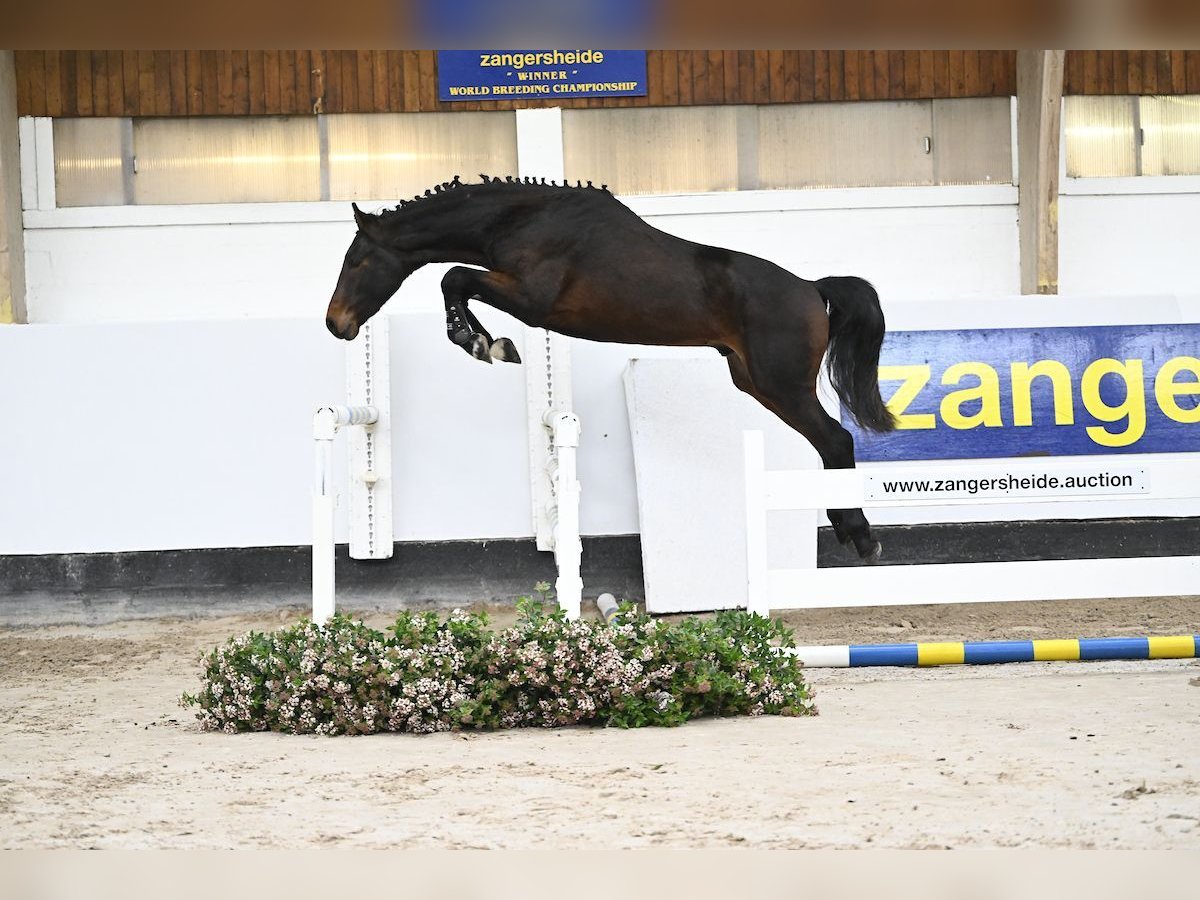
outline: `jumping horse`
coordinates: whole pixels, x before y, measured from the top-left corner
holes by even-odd
[[[885,323],[876,292],[869,283],[857,277],[831,277],[809,282],[766,260],[744,253],[691,242],[654,229],[602,187],[483,177],[483,183],[464,183],[458,177],[380,214],[366,214],[352,204],[358,231],[349,247],[327,312],[326,327],[338,338],[351,340],[415,270],[429,263],[462,263],[449,269],[442,280],[448,339],[479,361],[521,362],[511,339],[493,339],[467,305],[477,299],[527,324],[581,339],[632,344],[713,347],[725,357],[734,383],[811,442],[827,469],[855,466],[852,435],[824,410],[817,396],[818,375],[825,352],[830,380],[844,406],[862,427],[883,433],[896,426],[879,393],[877,370]],[[827,515],[839,540],[870,561],[882,552],[861,509],[829,509]]]

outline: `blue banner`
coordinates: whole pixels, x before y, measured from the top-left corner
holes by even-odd
[[[881,353],[880,382],[883,398],[900,422],[897,431],[885,434],[866,433],[843,415],[843,422],[853,435],[859,461],[996,458],[1125,453],[1200,452],[1200,324],[902,332],[887,333]]]
[[[646,51],[586,50],[452,50],[438,51],[439,98],[444,101],[463,101],[537,99],[551,100],[585,97],[640,96],[646,94]]]

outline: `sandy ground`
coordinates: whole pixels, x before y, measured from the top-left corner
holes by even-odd
[[[269,629],[295,617],[297,610],[274,615],[0,630],[0,847],[299,847],[310,846],[562,848],[671,846],[838,847],[1048,847],[1200,848],[1200,664],[1194,661],[1019,664],[1006,666],[809,671],[820,709],[818,718],[703,721],[675,729],[574,729],[461,735],[300,738],[269,734],[229,736],[202,732],[176,699],[198,685],[197,653],[249,628]],[[799,643],[1188,633],[1200,626],[1200,597],[1169,600],[922,607],[789,613]]]

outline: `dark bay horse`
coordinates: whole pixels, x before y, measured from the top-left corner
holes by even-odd
[[[463,183],[457,178],[377,216],[353,208],[358,231],[349,248],[327,314],[327,327],[336,336],[350,341],[414,271],[428,263],[466,263],[449,269],[442,280],[448,338],[478,360],[520,362],[515,346],[507,337],[493,340],[467,305],[475,298],[529,325],[588,340],[649,345],[710,346],[725,356],[734,382],[813,444],[827,469],[854,467],[853,437],[819,404],[816,391],[820,366],[827,349],[829,377],[842,403],[864,428],[888,432],[895,424],[880,395],[876,374],[885,324],[876,293],[867,281],[849,276],[806,281],[768,261],[743,253],[690,242],[652,228],[603,188],[566,186],[483,176],[483,184]],[[827,510],[838,539],[869,560],[882,552],[860,508]]]

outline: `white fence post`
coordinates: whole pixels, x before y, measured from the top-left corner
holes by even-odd
[[[746,510],[747,523],[745,532],[747,573],[747,612],[769,617],[770,601],[767,584],[768,558],[766,531],[766,509],[764,500],[765,460],[764,436],[762,431],[747,431],[743,433]]]
[[[390,426],[389,321],[387,316],[379,315],[363,326],[357,339],[347,349],[347,391],[349,405],[371,407],[377,411],[375,424],[353,429],[349,436],[350,451],[349,496],[349,552],[352,559],[387,559],[393,556],[392,478],[391,430]]]

